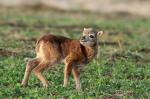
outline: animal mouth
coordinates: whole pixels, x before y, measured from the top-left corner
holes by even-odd
[[[80,39],[80,42],[88,42],[88,40],[84,39]]]
[[[91,42],[84,40],[80,40],[80,43],[85,46],[93,46],[94,44],[94,42],[89,41]]]
[[[84,40],[80,40],[81,45],[82,44],[87,42]]]
[[[88,42],[85,40],[80,40],[80,42]]]

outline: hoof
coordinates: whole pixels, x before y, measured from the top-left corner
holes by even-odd
[[[26,87],[27,85],[28,84],[21,83],[21,84],[22,87]]]
[[[48,84],[43,84],[43,87],[47,88],[48,86]]]
[[[68,86],[64,84],[63,87],[67,87]]]
[[[76,86],[76,90],[79,91],[81,91],[81,85],[80,84]]]

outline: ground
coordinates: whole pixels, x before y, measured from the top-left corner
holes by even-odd
[[[101,98],[108,99],[125,98],[123,99],[131,98],[135,99],[140,98],[142,99],[150,97],[150,38],[150,19],[137,16],[130,15],[124,14],[113,14],[109,15],[92,13],[86,12],[66,12],[45,10],[39,11],[33,10],[1,9],[0,12],[0,99],[9,98],[29,98],[41,99],[48,98],[71,98],[75,99],[88,98]],[[50,84],[48,88],[42,87],[41,83],[33,73],[31,74],[28,87],[21,87],[20,84],[24,74],[26,59],[35,57],[35,51],[34,51],[36,39],[40,37],[45,34],[51,33],[57,35],[62,35],[68,37],[77,39],[81,37],[82,31],[84,27],[93,27],[99,30],[104,30],[104,34],[100,38],[100,44],[98,57],[85,66],[84,70],[81,74],[81,79],[82,89],[79,93],[75,89],[75,83],[72,76],[70,78],[68,87],[64,88],[63,85],[63,74],[64,64],[59,64],[58,66],[45,70],[44,74],[48,80]]]

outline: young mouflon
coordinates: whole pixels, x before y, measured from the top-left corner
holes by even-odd
[[[79,74],[80,76],[79,68],[80,66],[85,64],[87,63],[96,56],[98,49],[98,35],[100,35],[104,32],[100,31],[98,33],[98,31],[92,28],[84,28],[82,37],[80,40],[72,39],[65,37],[61,36],[57,36],[50,34],[44,36],[39,39],[36,44],[36,57],[32,59],[27,62],[25,72],[24,77],[22,81],[22,85],[25,86],[28,84],[28,80],[31,72],[33,69],[34,74],[38,77],[38,79],[42,82],[43,86],[48,86],[48,82],[42,74],[42,71],[48,67],[49,67],[55,64],[60,63],[63,59],[65,64],[64,73],[64,87],[66,87],[68,82],[68,78],[71,72],[72,71],[76,84],[76,89],[79,90],[81,89],[80,81]]]

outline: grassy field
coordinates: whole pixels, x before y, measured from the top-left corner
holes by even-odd
[[[21,99],[28,98],[43,99],[52,98],[61,98],[65,99],[69,98],[73,99],[94,98],[101,99],[99,98],[110,99],[122,98],[127,99],[146,99],[150,97],[150,19],[145,18],[136,16],[128,15],[115,14],[109,15],[99,14],[84,12],[72,12],[40,11],[10,10],[4,9],[0,11],[0,99],[8,99],[17,98]],[[63,88],[63,72],[64,64],[60,64],[57,66],[43,72],[51,85],[47,88],[43,88],[40,82],[37,78],[33,73],[31,74],[28,87],[21,87],[20,83],[23,77],[25,68],[25,62],[26,58],[31,58],[36,56],[34,51],[36,39],[45,34],[50,33],[66,36],[72,38],[79,38],[81,34],[84,27],[94,27],[100,30],[104,30],[104,35],[100,37],[100,42],[99,53],[98,58],[90,62],[85,68],[81,75],[82,90],[78,93],[75,89],[75,84],[73,78],[74,77],[70,77],[69,84],[67,88]]]

